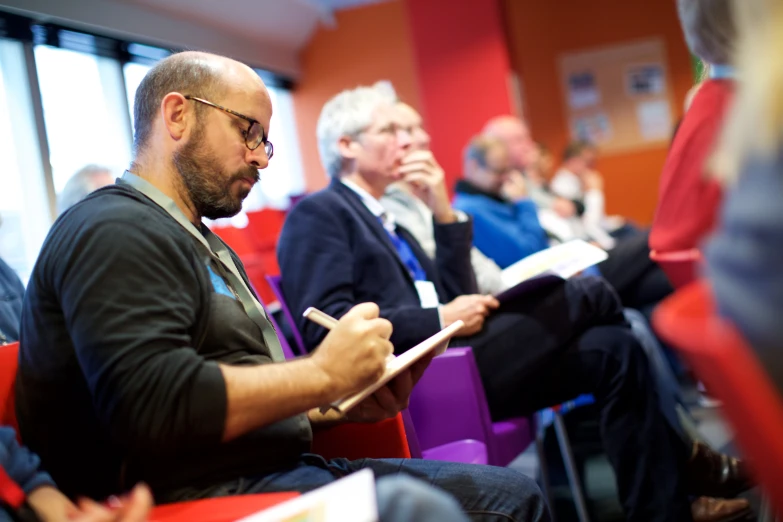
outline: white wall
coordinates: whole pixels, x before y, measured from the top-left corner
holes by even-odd
[[[186,20],[179,19],[134,5],[119,3],[109,0],[0,0],[0,7],[4,7],[13,12],[45,21],[70,25],[77,29],[88,30],[109,36],[163,46],[209,51],[228,56],[256,67],[263,68],[294,78],[299,77],[298,51],[275,42],[264,41],[262,37],[252,40]]]

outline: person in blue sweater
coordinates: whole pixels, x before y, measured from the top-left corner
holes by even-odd
[[[90,500],[83,499],[74,504],[58,490],[50,475],[40,469],[40,458],[26,448],[18,444],[13,428],[0,426],[0,522],[27,521],[115,522],[140,522],[145,521],[152,505],[152,497],[147,486],[138,485],[126,498],[113,498],[104,506]]]
[[[466,148],[464,156],[464,178],[457,183],[454,208],[472,216],[474,225],[474,245],[485,255],[504,268],[549,246],[549,239],[538,219],[538,208],[529,196],[524,179],[513,168],[506,145],[498,139],[490,136],[480,136],[473,139]],[[600,273],[616,290],[624,306],[637,309],[647,314],[655,304],[673,291],[665,275],[649,257],[646,234],[639,234],[620,241],[609,251],[609,258],[599,265]]]
[[[0,258],[0,345],[18,340],[22,307],[22,301],[25,289],[23,284],[17,274]]]

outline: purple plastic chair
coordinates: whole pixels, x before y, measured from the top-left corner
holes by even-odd
[[[459,439],[474,439],[486,444],[490,465],[506,466],[533,442],[533,431],[529,418],[516,418],[492,423],[485,395],[471,348],[450,348],[443,354],[435,358],[412,392],[409,410],[423,448],[434,447]]]

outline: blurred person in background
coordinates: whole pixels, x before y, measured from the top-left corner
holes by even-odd
[[[690,90],[687,98],[685,115],[676,132],[661,175],[658,203],[650,236],[650,248],[659,252],[666,252],[698,248],[702,240],[715,226],[722,193],[720,183],[706,172],[705,163],[712,152],[732,99],[735,86],[735,73],[731,65],[736,43],[736,28],[730,0],[678,0],[678,9],[681,25],[690,50],[705,63],[708,70],[707,79]]]
[[[105,186],[113,184],[116,181],[110,169],[99,165],[91,164],[82,168],[73,175],[68,181],[63,189],[58,196],[57,201],[57,205],[58,215],[62,213],[94,191]]]
[[[22,282],[14,270],[4,261],[0,257],[0,345],[16,341],[19,337],[19,333],[22,310],[22,305],[25,289]],[[2,226],[2,216],[0,216],[0,226]]]
[[[711,168],[728,188],[721,212],[719,229],[705,249],[708,273],[720,312],[734,322],[755,350],[760,361],[779,390],[783,393],[783,352],[781,342],[783,338],[783,274],[783,156],[783,33],[783,0],[736,0],[732,5],[738,32],[736,55],[737,76],[743,80],[737,84],[736,98],[727,118],[727,124],[711,162]]]

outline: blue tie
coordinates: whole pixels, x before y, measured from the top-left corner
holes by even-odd
[[[427,281],[428,279],[426,274],[407,241],[402,238],[395,233],[389,230],[384,225],[384,228],[393,244],[401,260],[408,270],[414,281]],[[383,226],[383,219],[381,216],[381,223]]]

